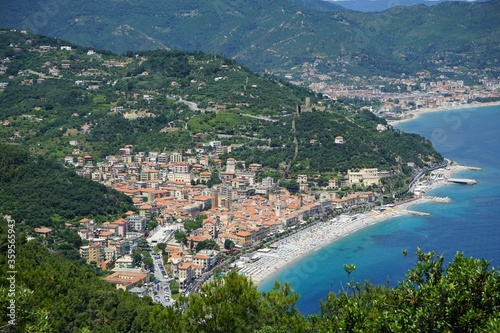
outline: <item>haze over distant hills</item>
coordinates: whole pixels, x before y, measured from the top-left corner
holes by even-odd
[[[376,11],[383,11],[396,6],[411,6],[415,5],[422,4],[429,6],[435,5],[443,2],[447,2],[447,0],[324,0],[327,2],[335,4],[350,10],[367,12]],[[456,1],[475,2],[475,0],[451,0]]]
[[[360,75],[398,75],[403,72],[414,73],[423,69],[433,71],[444,63],[449,66],[461,66],[467,69],[497,68],[500,57],[500,2],[496,0],[485,2],[447,2],[432,6],[418,5],[406,7],[394,7],[382,12],[368,13],[349,11],[334,4],[319,0],[234,1],[222,0],[211,2],[196,0],[185,2],[152,0],[119,2],[110,0],[69,2],[65,0],[42,0],[36,3],[21,0],[3,3],[0,19],[5,27],[27,29],[34,32],[68,40],[83,45],[120,52],[161,48],[172,48],[190,51],[201,50],[205,52],[222,54],[238,61],[259,72],[267,71],[283,77],[288,73],[302,72],[304,64],[313,64],[317,73],[348,73]]]

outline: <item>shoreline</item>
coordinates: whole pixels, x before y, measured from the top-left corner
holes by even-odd
[[[442,112],[457,110],[463,109],[467,109],[481,107],[496,106],[500,106],[500,101],[496,102],[488,102],[482,103],[464,104],[431,108],[425,108],[408,111],[402,113],[406,116],[411,116],[411,117],[395,120],[387,121],[388,125],[393,125],[391,126],[397,125],[418,119],[422,115],[429,113]]]
[[[448,167],[435,170],[442,174],[442,179],[428,180],[420,186],[425,194],[403,203],[397,204],[393,207],[386,207],[374,209],[370,211],[355,215],[354,219],[348,215],[341,215],[326,221],[317,223],[274,243],[277,248],[265,253],[255,251],[253,254],[257,254],[260,258],[254,262],[247,264],[238,271],[251,278],[254,284],[258,286],[267,281],[284,269],[314,252],[331,244],[363,228],[401,216],[413,214],[426,215],[426,213],[410,210],[413,206],[428,202],[438,202],[435,198],[424,195],[429,191],[451,184],[446,179],[451,177],[458,172],[473,168],[452,162]]]
[[[314,252],[366,227],[394,218],[411,213],[404,210],[389,208],[384,211],[377,212],[373,211],[361,214],[362,216],[354,220],[339,217],[323,222],[319,222],[309,227],[289,236],[284,239],[277,242],[279,247],[278,249],[269,254],[255,252],[262,256],[258,261],[247,266],[246,270],[239,271],[250,277],[257,286],[270,279],[277,273]],[[316,242],[320,240],[320,245]]]
[[[435,170],[440,172],[444,178],[425,182],[421,187],[423,194],[413,199],[382,211],[373,210],[359,215],[363,216],[353,221],[340,221],[340,216],[329,221],[319,222],[284,239],[275,243],[279,245],[278,250],[273,250],[269,253],[253,252],[260,255],[260,259],[244,267],[239,271],[251,278],[254,283],[258,287],[284,269],[314,252],[331,244],[363,228],[401,216],[412,214],[426,215],[425,213],[412,211],[411,208],[416,205],[429,202],[441,202],[432,197],[425,196],[426,192],[451,184],[445,180],[452,177],[455,173],[466,170],[476,169],[452,161],[448,167]],[[493,106],[500,106],[500,101],[494,102],[466,104],[434,108],[426,108],[410,111],[406,114],[412,114],[411,118],[392,121],[387,121],[390,126],[414,120],[424,114],[429,113]],[[307,243],[308,239],[313,239],[316,241]],[[320,240],[319,244],[316,240]]]

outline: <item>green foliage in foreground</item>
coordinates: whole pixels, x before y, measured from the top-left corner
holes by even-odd
[[[134,295],[114,289],[112,285],[106,283],[88,266],[76,264],[32,241],[26,243],[23,235],[18,235],[16,246],[16,327],[2,327],[7,332],[260,332],[498,332],[500,328],[500,277],[497,271],[491,267],[488,261],[465,257],[460,252],[445,269],[443,257],[436,257],[433,252],[427,253],[417,250],[417,264],[407,274],[406,279],[393,288],[355,283],[349,284],[349,291],[329,294],[321,304],[320,314],[304,316],[294,307],[299,295],[292,290],[290,285],[277,283],[270,292],[260,293],[248,278],[232,271],[222,278],[214,280],[202,286],[198,293],[179,299],[174,308],[165,308],[152,302],[149,296],[141,299]],[[0,306],[1,326],[7,325],[7,306],[10,301],[8,281],[3,277],[0,281]],[[2,221],[2,232],[0,238],[0,260],[1,272],[7,272],[8,233],[6,223]]]

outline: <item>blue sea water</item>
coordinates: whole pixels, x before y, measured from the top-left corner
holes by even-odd
[[[481,107],[424,114],[415,120],[396,126],[406,132],[417,133],[431,140],[435,148],[445,157],[466,165],[480,167],[481,171],[463,171],[456,176],[477,179],[477,185],[464,185],[454,184],[436,189],[427,194],[450,197],[453,201],[449,204],[431,203],[416,205],[411,209],[430,213],[430,216],[405,216],[392,219],[365,228],[340,240],[328,245],[305,257],[261,283],[259,289],[265,291],[271,288],[275,280],[290,282],[293,289],[301,295],[296,307],[304,314],[319,313],[320,302],[331,291],[336,292],[346,289],[346,284],[349,279],[343,268],[343,264],[355,264],[356,270],[350,275],[354,280],[361,282],[368,280],[375,284],[389,283],[392,287],[405,278],[405,274],[415,263],[415,251],[418,245],[426,252],[432,250],[445,255],[445,262],[450,262],[457,252],[463,252],[466,257],[484,258],[491,261],[492,266],[500,268],[500,106]],[[404,257],[401,252],[408,249],[408,256]]]

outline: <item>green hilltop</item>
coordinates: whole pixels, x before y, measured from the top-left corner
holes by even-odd
[[[345,104],[324,99],[305,90],[280,81],[273,76],[256,74],[232,60],[199,52],[187,53],[179,51],[156,50],[118,55],[105,51],[96,51],[45,37],[2,30],[0,34],[0,58],[4,60],[4,74],[0,74],[0,81],[7,85],[0,94],[0,108],[3,124],[0,128],[1,141],[23,145],[35,153],[47,153],[62,160],[67,155],[92,155],[95,161],[117,152],[122,145],[133,144],[138,151],[194,151],[195,146],[219,139],[226,145],[235,145],[231,156],[243,159],[248,163],[260,163],[269,168],[278,169],[294,160],[292,172],[344,172],[349,168],[375,167],[410,174],[409,162],[418,165],[442,161],[441,155],[435,151],[429,141],[418,136],[392,130],[383,119]],[[335,144],[336,136],[344,137],[344,145]],[[301,104],[301,114],[296,111]]]
[[[96,182],[78,175],[71,169],[64,167],[60,162],[48,157],[38,155],[34,156],[15,145],[0,144],[0,211],[3,220],[5,213],[16,221],[16,232],[33,234],[33,228],[47,227],[52,229],[52,235],[49,242],[44,244],[52,250],[57,251],[69,258],[76,260],[80,260],[78,249],[83,243],[75,228],[68,228],[67,222],[78,227],[80,218],[91,217],[99,221],[104,221],[108,218],[121,217],[126,211],[135,209],[130,198],[125,195]]]

